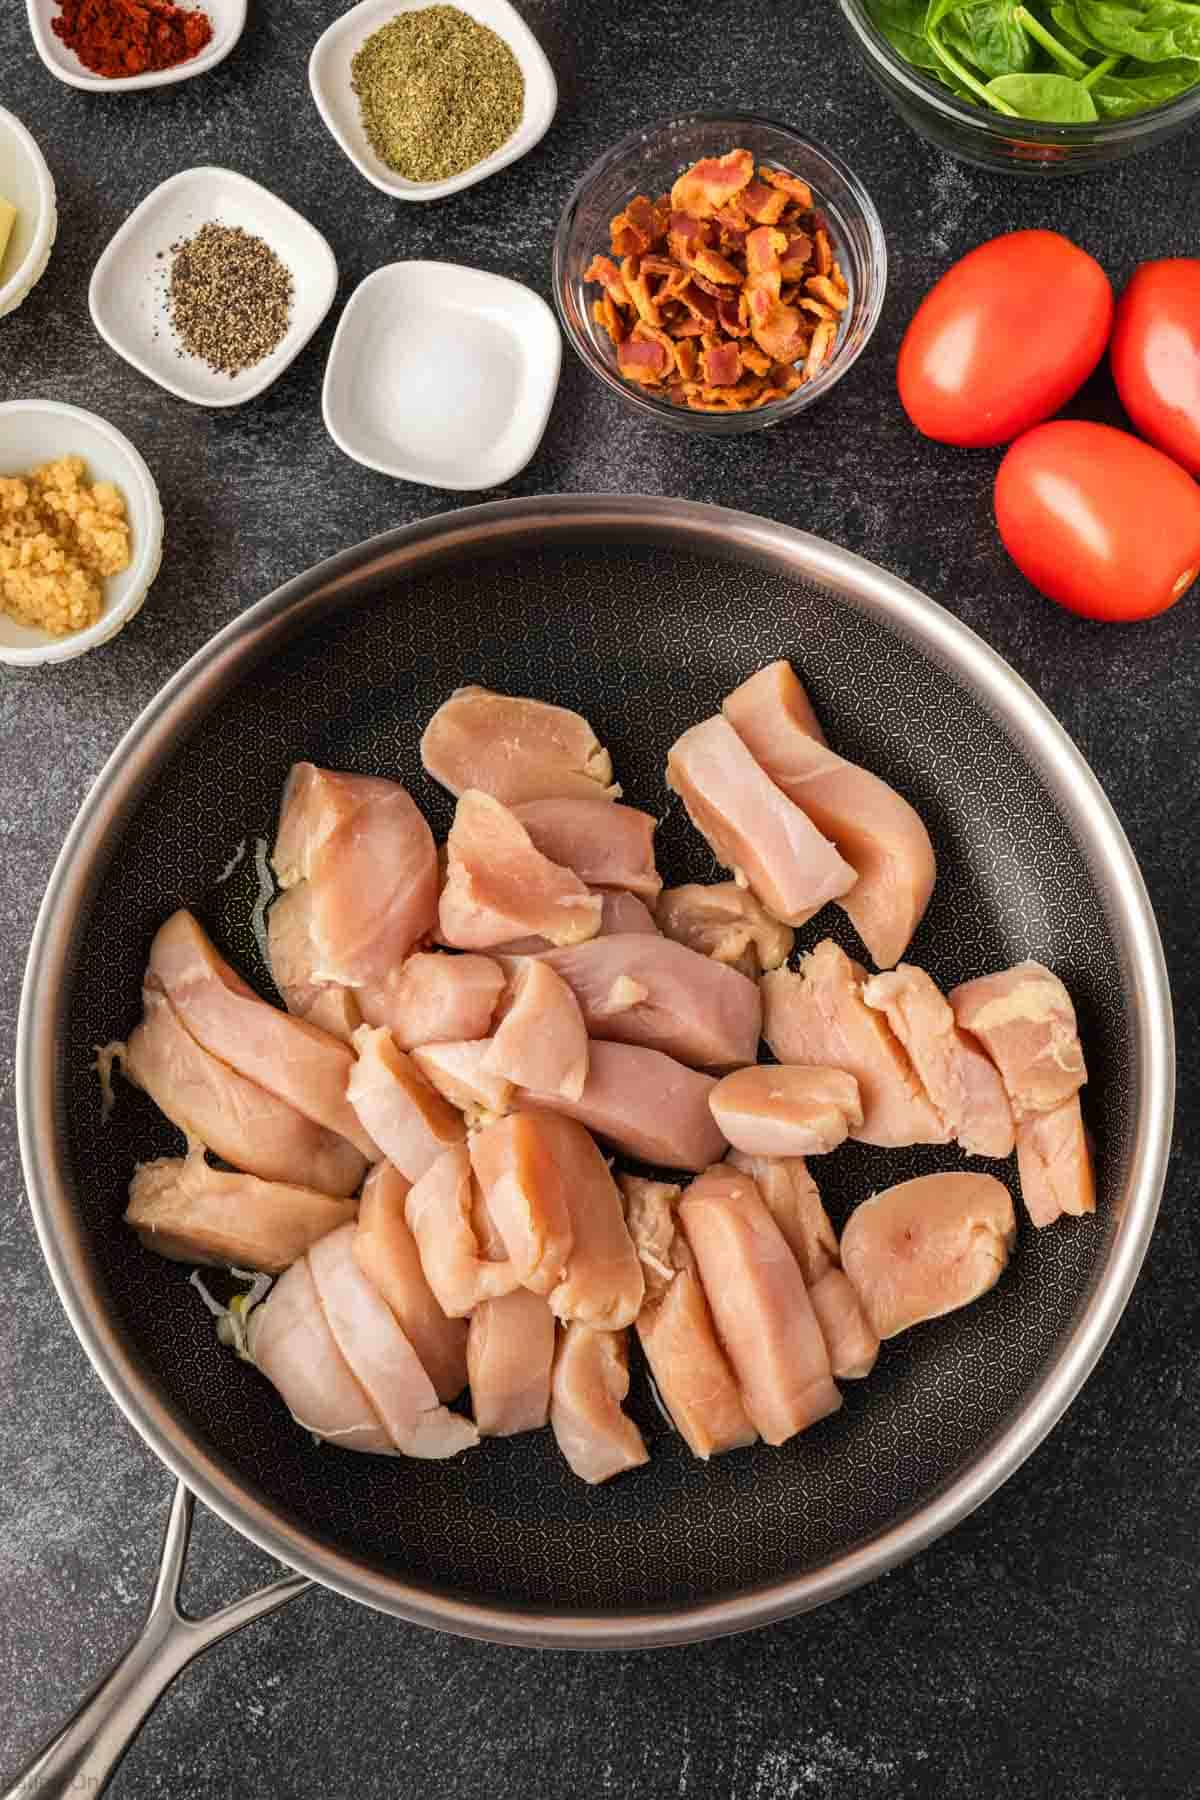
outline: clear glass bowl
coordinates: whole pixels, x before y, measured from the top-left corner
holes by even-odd
[[[881,222],[869,195],[851,171],[831,152],[782,125],[750,115],[713,113],[682,116],[631,134],[593,164],[570,195],[559,224],[554,247],[553,282],[556,305],[569,342],[591,372],[638,414],[681,431],[718,435],[760,430],[782,423],[814,404],[847,373],[868,343],[877,323],[886,291],[887,255]],[[768,162],[796,174],[812,187],[815,206],[823,215],[849,288],[849,305],[843,317],[835,355],[815,378],[784,399],[751,412],[711,414],[691,411],[629,384],[619,373],[614,346],[592,316],[592,303],[601,290],[582,279],[593,255],[610,251],[609,222],[635,194],[660,195],[692,162],[736,147],[748,147],[757,163]]]
[[[962,160],[982,167],[1038,176],[1055,176],[1096,169],[1161,143],[1200,118],[1200,88],[1132,119],[1065,126],[1030,120],[1015,120],[968,103],[900,57],[873,24],[862,0],[839,0],[842,17],[872,76],[905,122],[923,138]]]

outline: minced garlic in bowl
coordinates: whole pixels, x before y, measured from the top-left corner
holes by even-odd
[[[35,468],[26,476],[0,477],[0,610],[22,625],[36,627],[58,638],[94,625],[103,609],[103,580],[131,566],[130,531],[123,494],[109,482],[87,485],[84,458],[72,454]]]

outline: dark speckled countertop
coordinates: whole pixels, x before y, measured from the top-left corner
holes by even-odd
[[[1162,927],[1181,1026],[1182,1109],[1162,1217],[1131,1305],[1095,1375],[1051,1438],[985,1507],[908,1567],[818,1614],[745,1638],[693,1649],[592,1660],[495,1649],[422,1633],[319,1592],[212,1652],[170,1692],[116,1777],[116,1795],[380,1796],[648,1796],[876,1800],[929,1795],[1121,1800],[1200,1793],[1200,1600],[1197,1583],[1200,1344],[1196,1066],[1200,979],[1194,892],[1199,841],[1197,599],[1143,627],[1097,629],[1037,600],[1004,559],[990,522],[991,454],[962,455],[916,440],[893,397],[893,362],[902,327],[932,276],[985,236],[1022,225],[1060,228],[1094,252],[1119,284],[1140,259],[1200,248],[1200,131],[1107,173],[1046,185],[981,174],[926,149],[883,108],[843,38],[833,0],[718,0],[696,17],[668,4],[524,0],[561,83],[560,114],[540,148],[497,178],[433,207],[393,204],[356,174],[321,125],[306,88],[306,59],[336,0],[254,0],[243,42],[215,74],[152,94],[93,97],[57,84],[36,60],[21,0],[0,5],[0,96],[38,135],[58,184],[61,232],[48,276],[19,313],[0,323],[0,398],[40,395],[91,406],[133,436],[158,479],[166,512],[166,562],[142,616],[108,648],[54,672],[0,670],[0,1487],[0,1776],[13,1771],[129,1638],[140,1619],[172,1482],[105,1397],[58,1306],[24,1205],[13,1110],[13,1038],[23,956],[49,869],[75,811],[117,737],[170,674],[216,629],[281,581],[341,547],[456,502],[364,471],[336,450],[320,422],[320,378],[340,305],[365,273],[394,258],[444,255],[515,276],[548,295],[551,234],[570,184],[597,153],[638,122],[674,111],[726,105],[787,119],[837,147],[878,201],[894,261],[888,305],[872,349],[827,402],[785,433],[702,442],[637,427],[570,356],[542,449],[508,492],[627,490],[732,503],[826,535],[930,590],[992,643],[1039,691],[1096,767],[1139,854]],[[90,270],[115,227],[159,179],[201,161],[227,164],[269,184],[327,234],[341,266],[339,302],[316,338],[269,394],[238,411],[208,414],[171,399],[114,357],[92,332],[85,299]],[[201,1519],[193,1598],[209,1605],[264,1577],[267,1560],[209,1517]]]

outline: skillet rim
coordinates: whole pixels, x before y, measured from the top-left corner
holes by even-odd
[[[438,514],[344,550],[285,583],[223,628],[172,676],[119,740],[82,804],[48,881],[29,951],[20,1002],[16,1051],[17,1116],[23,1170],[42,1253],[72,1327],[112,1399],[158,1457],[222,1519],[269,1554],[345,1597],[425,1627],[512,1646],[622,1650],[684,1644],[770,1624],[830,1601],[907,1560],[972,1512],[1021,1465],[1057,1422],[1087,1379],[1121,1317],[1148,1247],[1164,1185],[1171,1140],[1175,1075],[1173,1019],[1165,960],[1148,894],[1127,838],[1099,782],[1067,734],[1026,682],[970,628],[917,589],[865,559],[796,528],[716,505],[644,496],[574,495],[501,500]],[[1016,741],[1063,812],[1103,895],[1133,1006],[1135,1121],[1130,1181],[1120,1199],[1108,1257],[1053,1358],[1007,1420],[963,1467],[873,1536],[801,1573],[696,1604],[623,1612],[544,1609],[482,1602],[361,1563],[294,1524],[218,1461],[180,1410],[156,1392],[108,1312],[74,1204],[65,1135],[56,1116],[58,1050],[71,989],[73,924],[126,824],[179,734],[227,693],[270,640],[374,594],[380,585],[459,558],[550,542],[554,547],[604,536],[758,564],[823,586],[886,621],[963,683]]]

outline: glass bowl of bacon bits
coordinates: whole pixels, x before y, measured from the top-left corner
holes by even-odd
[[[861,183],[834,154],[784,126],[748,115],[714,114],[678,118],[630,135],[590,167],[566,204],[554,246],[554,293],[562,323],[573,348],[595,375],[641,414],[676,429],[721,434],[779,424],[814,403],[847,372],[867,345],[880,315],[886,287],[887,253],[878,213]]]

